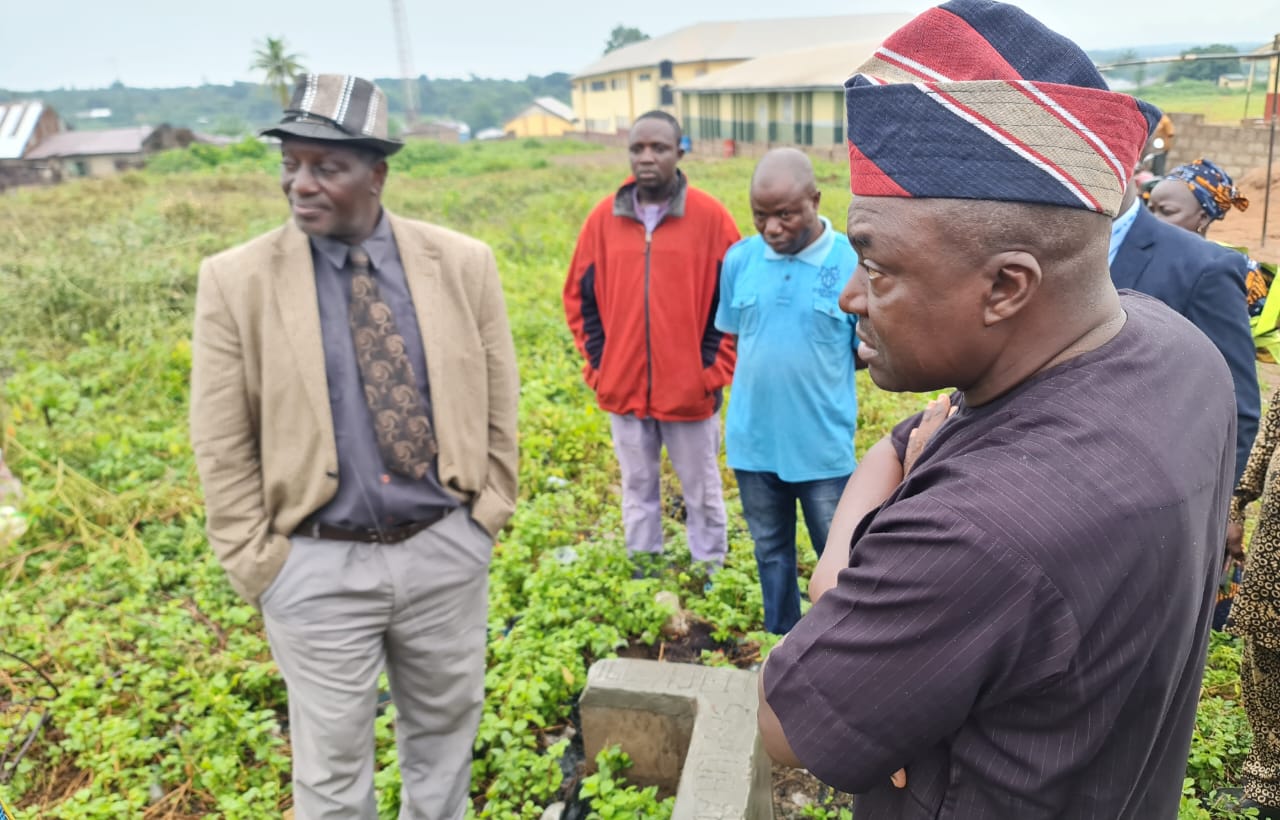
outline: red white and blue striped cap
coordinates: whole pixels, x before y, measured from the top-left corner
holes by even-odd
[[[1154,105],[1110,90],[1090,59],[1075,43],[1049,29],[1017,7],[988,0],[954,0],[923,13],[893,34],[845,84],[852,193],[865,196],[937,197],[1038,203],[1085,209],[1115,216],[1141,149],[1161,115]]]

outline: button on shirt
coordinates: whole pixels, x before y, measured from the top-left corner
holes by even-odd
[[[440,510],[457,507],[460,503],[442,488],[434,459],[426,477],[418,481],[390,472],[382,462],[356,359],[349,321],[351,269],[347,261],[350,245],[324,236],[310,239],[315,274],[331,412],[333,417],[339,469],[337,494],[306,521],[344,528],[386,528],[419,521]],[[384,212],[373,233],[362,245],[368,253],[381,296],[391,309],[413,367],[417,387],[431,415],[431,400],[424,348],[413,303],[395,239]]]
[[[783,480],[796,483],[848,475],[855,466],[853,437],[856,428],[857,406],[854,380],[856,339],[854,332],[856,318],[839,309],[838,297],[857,263],[857,256],[844,235],[836,233],[824,217],[822,236],[795,255],[779,255],[758,235],[739,241],[726,254],[722,271],[720,300],[715,320],[717,329],[737,335],[738,357],[726,419],[727,463],[735,469],[775,473]]]

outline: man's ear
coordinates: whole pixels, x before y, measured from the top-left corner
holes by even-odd
[[[1038,290],[1042,283],[1043,273],[1038,260],[1031,254],[1024,251],[1006,251],[993,256],[987,269],[989,286],[984,307],[984,324],[989,327],[1013,317],[1022,310]]]

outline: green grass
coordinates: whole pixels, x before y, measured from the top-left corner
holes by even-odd
[[[1222,123],[1238,123],[1241,119],[1260,117],[1265,113],[1266,90],[1263,84],[1256,84],[1251,94],[1247,95],[1244,89],[1220,89],[1213,83],[1205,81],[1182,80],[1172,84],[1145,86],[1139,91],[1129,92],[1152,103],[1167,113],[1204,114],[1207,122]]]
[[[277,225],[287,216],[270,155],[243,147],[174,155],[157,170],[0,197],[0,416],[0,447],[26,486],[27,535],[0,551],[0,632],[3,648],[31,662],[59,688],[45,706],[50,719],[1,792],[27,818],[270,817],[289,807],[288,744],[280,729],[286,696],[254,610],[236,600],[205,543],[201,502],[186,430],[190,316],[199,259]],[[633,582],[621,544],[616,468],[605,418],[580,380],[580,363],[562,319],[560,290],[578,228],[587,212],[626,172],[624,161],[578,161],[582,145],[518,143],[492,146],[410,147],[394,163],[386,204],[401,214],[440,222],[488,241],[498,254],[522,375],[520,507],[495,551],[491,575],[487,694],[473,771],[474,812],[490,818],[537,818],[560,784],[555,740],[592,662],[633,641],[653,641],[667,613],[652,600],[657,588],[673,589],[720,634],[772,646],[760,629],[762,610],[751,545],[727,470],[731,553],[710,594],[694,572],[670,572],[660,579]],[[1197,817],[1196,797],[1238,779],[1243,727],[1230,642],[1215,653],[1214,690],[1206,695],[1184,818]],[[685,163],[691,181],[726,201],[746,232],[749,160]],[[860,451],[923,400],[879,392],[860,374]],[[395,817],[398,779],[388,713],[377,724],[379,814]],[[824,213],[840,226],[848,200],[846,171],[837,163],[819,163]],[[0,698],[52,696],[32,674],[8,680],[19,666],[0,659]],[[37,718],[0,707],[0,738],[25,737]],[[620,789],[612,809],[624,817],[646,798]],[[670,523],[672,551],[687,558],[680,527]],[[814,553],[805,546],[801,565],[812,568]]]

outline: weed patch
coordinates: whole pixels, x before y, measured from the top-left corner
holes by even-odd
[[[291,807],[285,693],[255,610],[236,599],[205,542],[201,496],[186,435],[191,309],[199,260],[280,224],[287,212],[275,179],[278,156],[256,142],[164,154],[145,172],[0,197],[0,369],[0,449],[25,486],[26,535],[0,550],[0,631],[9,660],[0,655],[0,730],[7,739],[35,727],[12,703],[39,698],[46,720],[21,758],[0,773],[0,791],[22,816],[48,818],[263,818]],[[478,817],[536,819],[562,788],[562,735],[591,662],[637,646],[659,646],[667,610],[653,600],[659,589],[671,589],[708,626],[701,661],[750,665],[769,650],[752,550],[729,470],[730,556],[708,593],[696,574],[678,570],[635,581],[621,542],[617,473],[606,419],[580,380],[580,361],[563,321],[560,292],[577,232],[589,209],[625,177],[626,162],[553,164],[550,158],[595,147],[550,141],[457,147],[414,142],[393,159],[386,204],[398,214],[440,222],[488,241],[497,251],[520,365],[521,498],[517,513],[495,549],[490,582],[487,694],[472,772],[473,810]],[[1216,638],[1188,776],[1183,818],[1212,816],[1210,793],[1237,781],[1248,736],[1238,696],[1238,648]],[[689,162],[684,166],[693,183],[724,199],[747,232],[749,160]],[[601,817],[660,816],[653,799],[623,786],[624,758],[611,752],[590,795]],[[860,374],[860,452],[925,399],[880,393]],[[376,722],[380,816],[395,817],[399,798],[391,707]],[[818,163],[825,216],[844,225],[844,170],[836,163]],[[681,525],[667,521],[671,562],[688,566]],[[801,568],[811,572],[816,557],[802,533]]]

